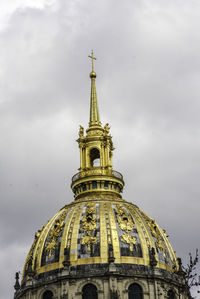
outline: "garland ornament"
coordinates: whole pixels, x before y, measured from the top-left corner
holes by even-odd
[[[130,251],[133,251],[133,245],[136,245],[137,243],[137,239],[135,236],[131,235],[132,230],[133,232],[134,224],[130,216],[126,214],[125,210],[119,205],[117,205],[116,208],[117,214],[117,218],[119,226],[122,231],[124,231],[123,235],[120,238],[120,240],[124,243],[129,244],[129,247]]]
[[[64,224],[64,220],[66,216],[67,212],[67,210],[64,210],[64,211],[56,220],[50,233],[49,240],[46,245],[45,250],[46,250],[48,254],[48,258],[50,258],[52,254],[52,251],[54,251],[58,245],[58,239],[63,228]]]
[[[148,222],[148,224],[151,230],[152,234],[156,239],[156,246],[162,251],[164,259],[165,257],[166,259],[166,249],[164,244],[162,238],[161,234],[154,220],[150,219]]]
[[[97,243],[97,238],[98,237],[94,236],[96,228],[97,228],[97,220],[96,209],[94,204],[88,204],[86,209],[84,217],[83,216],[81,227],[82,229],[85,233],[85,235],[81,236],[81,243],[82,245],[86,245],[87,247],[88,252],[90,252],[91,249],[90,246]]]

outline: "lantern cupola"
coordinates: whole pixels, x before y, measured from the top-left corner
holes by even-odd
[[[113,196],[113,192],[117,197],[121,198],[120,192],[122,192],[124,184],[123,177],[119,172],[113,170],[112,159],[114,147],[113,146],[112,137],[110,133],[110,127],[108,123],[103,126],[101,124],[98,106],[95,80],[97,76],[94,70],[94,60],[96,60],[92,51],[91,55],[88,55],[92,62],[92,70],[90,74],[91,82],[89,126],[84,133],[84,128],[80,125],[78,142],[80,151],[80,165],[79,172],[72,177],[72,182],[71,186],[75,196],[75,199],[81,198],[87,195],[97,194],[97,192],[101,195],[106,193]]]

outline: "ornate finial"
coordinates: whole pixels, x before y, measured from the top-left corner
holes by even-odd
[[[34,272],[32,268],[33,264],[33,256],[31,256],[28,262],[27,267],[27,273],[30,278],[34,276]]]
[[[16,272],[15,277],[16,282],[15,283],[14,287],[17,292],[20,288],[19,279],[19,273],[21,272]]]
[[[95,58],[94,55],[93,51],[92,49],[91,53],[92,54],[87,56],[92,59],[92,72],[94,72],[94,60],[97,60],[96,56]]]
[[[185,273],[183,269],[182,263],[182,259],[178,257],[177,259],[178,265],[178,269],[177,273],[181,276],[184,277]]]
[[[88,55],[89,59],[90,57],[92,61],[92,70],[90,74],[91,82],[91,89],[90,106],[90,117],[89,126],[96,125],[101,125],[99,113],[97,101],[96,89],[95,82],[96,74],[94,70],[94,60],[98,60],[96,59],[98,58],[94,57],[93,49],[91,52],[91,55]]]
[[[155,250],[153,246],[150,250],[150,263],[151,267],[155,267],[157,265],[157,261],[155,257]]]

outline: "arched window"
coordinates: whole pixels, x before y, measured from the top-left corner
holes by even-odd
[[[90,151],[90,162],[92,167],[96,167],[100,166],[100,153],[98,149],[96,148],[92,148]]]
[[[95,285],[88,283],[90,284],[87,284],[83,287],[82,292],[82,299],[98,299],[97,289]]]
[[[143,299],[143,292],[141,286],[135,283],[134,283],[130,285],[128,289],[128,298],[131,299]]]
[[[42,299],[53,299],[53,293],[50,291],[48,290],[44,292],[43,295]]]
[[[176,299],[175,294],[173,290],[169,290],[167,294],[169,296],[166,298],[171,299],[175,299],[175,297]]]

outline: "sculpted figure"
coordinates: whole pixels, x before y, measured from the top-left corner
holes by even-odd
[[[42,229],[39,229],[35,234],[35,239],[38,239],[42,231]]]
[[[104,125],[105,134],[108,135],[109,133],[110,127],[108,123],[106,123],[105,127]]]
[[[80,124],[79,135],[80,138],[84,136],[84,129]]]

